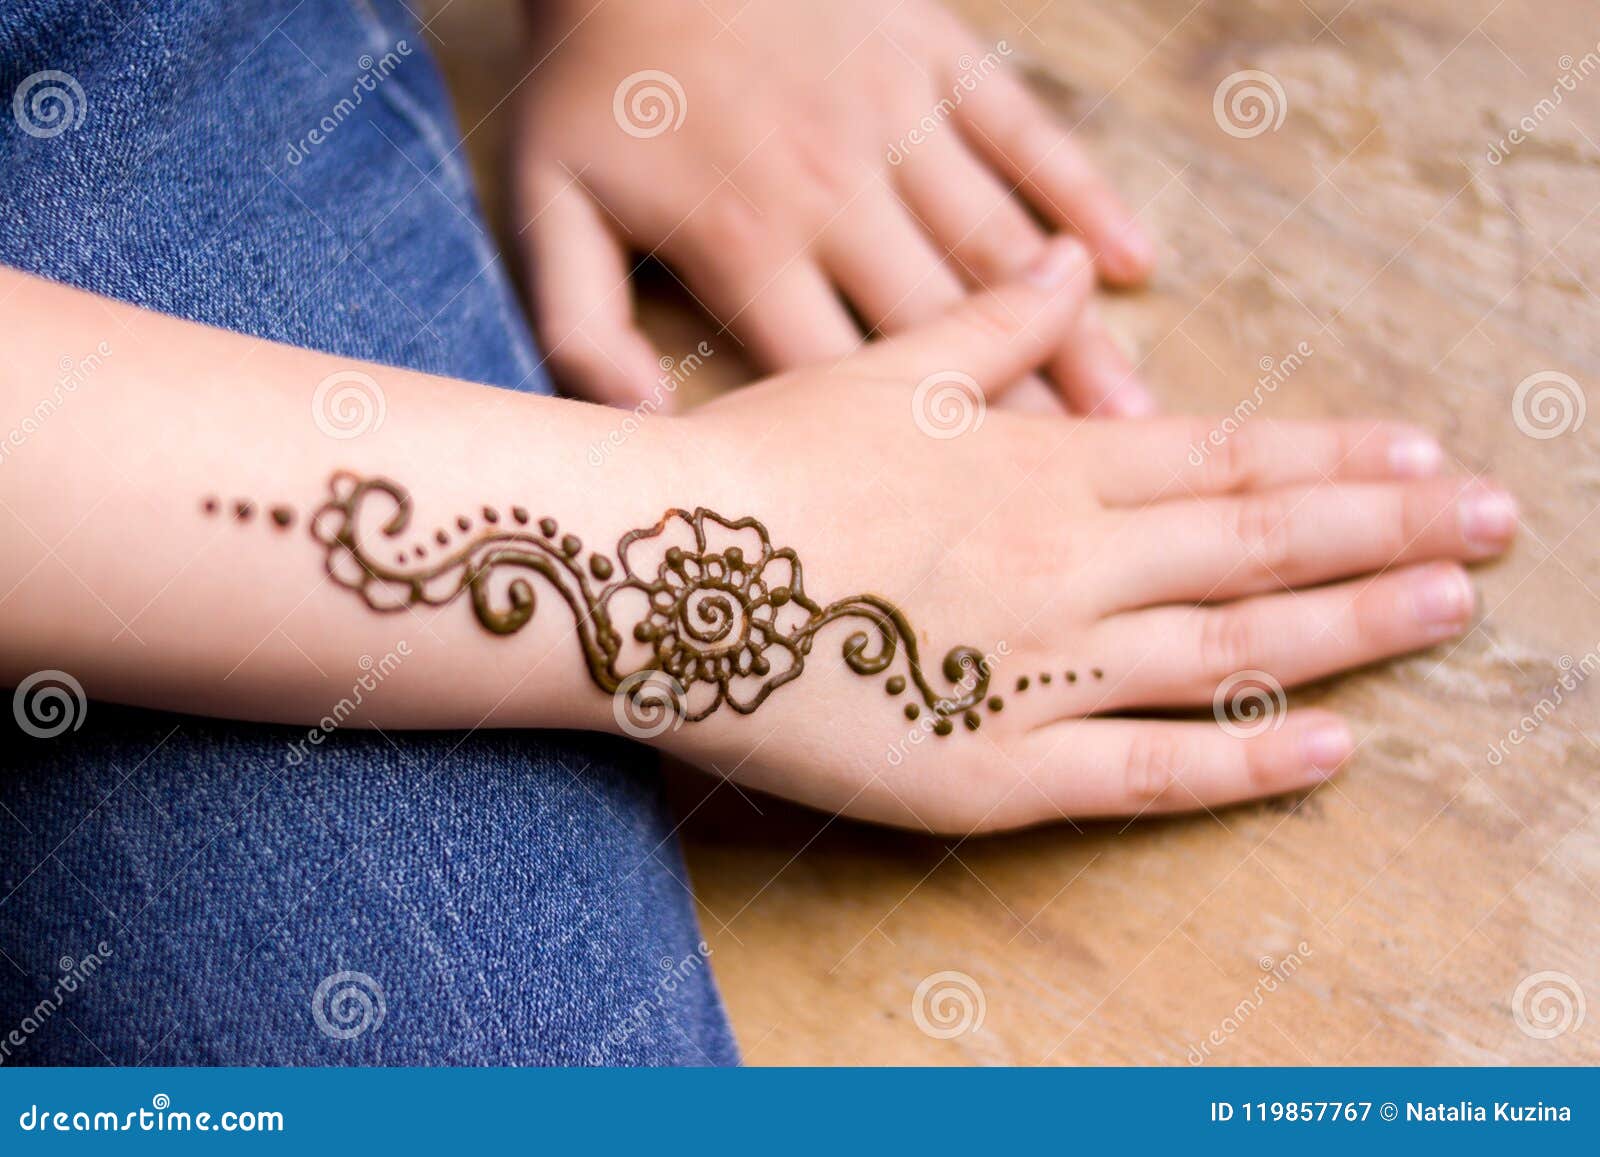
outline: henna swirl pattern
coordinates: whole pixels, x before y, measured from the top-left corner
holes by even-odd
[[[669,510],[655,526],[623,535],[613,558],[595,551],[586,556],[582,542],[545,517],[532,527],[526,509],[513,506],[508,520],[486,506],[478,526],[464,516],[457,521],[461,542],[442,529],[432,539],[445,553],[430,558],[426,544],[406,548],[413,509],[408,490],[390,479],[339,472],[330,479],[330,496],[309,521],[312,536],[325,547],[327,574],[377,611],[392,612],[419,605],[443,606],[467,595],[479,624],[497,635],[512,635],[531,622],[537,605],[534,578],[543,579],[569,607],[591,679],[607,694],[630,694],[641,672],[662,671],[683,691],[679,711],[685,722],[704,720],[725,704],[736,713],[751,714],[778,688],[798,677],[821,631],[846,619],[859,627],[842,641],[843,662],[857,675],[878,676],[903,661],[905,674],[893,674],[884,685],[891,695],[911,692],[904,714],[914,720],[923,709],[933,713],[935,734],[948,735],[955,715],[973,729],[991,677],[983,655],[971,647],[956,647],[945,656],[941,671],[950,688],[937,690],[924,671],[914,630],[900,610],[875,594],[858,595],[821,605],[806,594],[800,560],[794,549],[772,547],[766,527],[753,518],[726,519],[706,508]],[[640,662],[624,662],[624,626],[648,656]]]

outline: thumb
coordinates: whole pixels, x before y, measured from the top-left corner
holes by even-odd
[[[976,293],[931,322],[865,348],[844,363],[850,370],[915,382],[935,373],[960,373],[971,377],[987,396],[996,396],[1059,352],[1065,336],[1072,332],[1094,282],[1093,263],[1085,247],[1073,237],[1054,238],[1034,261],[1015,278],[985,292]]]
[[[546,359],[562,387],[575,396],[598,403],[630,408],[650,396],[659,374],[657,353],[633,319],[633,302],[626,250],[603,216],[602,210],[575,178],[561,179],[560,174],[543,174],[530,181],[528,223],[523,235],[533,299],[534,327]]]

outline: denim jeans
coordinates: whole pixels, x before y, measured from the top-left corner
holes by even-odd
[[[303,757],[303,731],[90,704],[78,729],[42,739],[11,730],[0,765],[0,1064],[720,1064],[737,1062],[653,760],[644,748],[595,736],[499,731],[461,734],[337,731]],[[443,85],[403,5],[387,1],[5,0],[0,18],[0,262],[156,310],[296,345],[524,390],[549,390],[512,289],[479,213]]]

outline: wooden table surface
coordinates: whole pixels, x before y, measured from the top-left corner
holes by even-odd
[[[1261,406],[1271,416],[1382,415],[1436,429],[1463,470],[1495,472],[1524,502],[1526,534],[1507,561],[1478,571],[1483,620],[1465,641],[1290,696],[1347,711],[1362,742],[1349,774],[1319,792],[1195,818],[1055,827],[1007,837],[948,842],[877,830],[728,790],[682,789],[683,834],[715,968],[749,1063],[1561,1064],[1600,1061],[1600,974],[1600,414],[1578,421],[1600,382],[1600,29],[1588,4],[1529,0],[1137,0],[968,0],[957,5],[987,39],[1006,38],[1041,93],[1099,157],[1162,244],[1162,267],[1152,288],[1103,305],[1170,409],[1229,412],[1302,341],[1314,352]],[[508,2],[435,0],[432,24],[493,218],[505,230],[501,181],[506,106],[490,111],[523,74]],[[1213,108],[1219,84],[1252,69],[1282,124],[1227,133]],[[669,353],[686,351],[708,325],[668,294],[653,291],[646,319]],[[1527,117],[1525,139],[1491,148]]]

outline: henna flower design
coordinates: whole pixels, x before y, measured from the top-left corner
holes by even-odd
[[[724,702],[739,713],[751,712],[775,689],[800,674],[807,640],[798,635],[819,609],[804,593],[798,559],[792,549],[773,549],[764,528],[750,518],[728,521],[703,508],[691,513],[675,509],[651,530],[631,532],[619,544],[618,552],[626,576],[617,586],[641,592],[647,605],[633,629],[633,637],[653,650],[658,667],[679,682],[686,694],[685,719],[704,719]]]
[[[340,471],[330,479],[328,500],[310,517],[310,534],[324,549],[328,576],[377,611],[393,612],[414,606],[443,606],[465,596],[483,628],[501,636],[514,635],[532,620],[538,604],[536,586],[553,591],[569,610],[591,679],[605,693],[633,695],[657,672],[671,679],[674,709],[686,722],[703,720],[725,704],[740,715],[754,712],[774,690],[798,676],[821,631],[846,622],[855,629],[841,639],[843,664],[859,676],[876,677],[899,663],[904,673],[889,675],[883,687],[892,696],[909,696],[903,710],[907,719],[929,718],[934,735],[949,735],[955,715],[975,730],[990,676],[984,657],[971,647],[954,647],[941,668],[952,689],[936,689],[924,671],[915,631],[900,610],[882,597],[863,593],[820,605],[805,594],[800,561],[793,549],[772,547],[766,529],[752,517],[728,520],[704,508],[670,511],[652,528],[630,531],[618,541],[615,557],[588,550],[549,517],[533,520],[525,507],[483,508],[480,521],[461,516],[454,523],[459,536],[440,527],[424,549],[411,531],[412,504],[408,490],[392,480]],[[631,633],[637,654],[624,656],[626,633]]]

